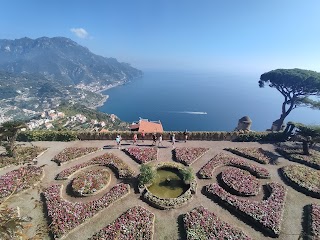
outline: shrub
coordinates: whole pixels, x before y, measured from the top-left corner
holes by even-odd
[[[156,176],[157,175],[156,170],[152,167],[148,165],[142,165],[140,168],[139,182],[139,186],[142,186],[146,184],[151,184]]]
[[[71,131],[49,131],[43,130],[45,131],[38,130],[40,131],[30,131],[20,132],[17,138],[17,141],[23,141],[27,142],[34,141],[64,141],[64,142],[77,140],[77,132]]]
[[[179,172],[182,176],[183,181],[187,183],[191,182],[194,178],[194,174],[193,173],[192,168],[188,167],[184,168],[179,169]]]
[[[248,132],[250,133],[246,133],[238,135],[233,141],[238,142],[280,142],[285,141],[285,135],[281,132]]]

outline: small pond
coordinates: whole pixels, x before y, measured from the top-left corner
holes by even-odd
[[[148,190],[153,194],[161,198],[174,198],[178,197],[184,193],[185,191],[189,189],[190,185],[184,183],[184,182],[180,176],[178,170],[170,168],[162,168],[157,170],[157,176],[154,181],[152,185],[148,187]]]

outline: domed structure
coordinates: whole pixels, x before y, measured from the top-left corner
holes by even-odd
[[[245,116],[241,118],[240,118],[238,122],[238,126],[236,127],[235,131],[250,131],[250,128],[252,124],[252,121],[249,116]]]

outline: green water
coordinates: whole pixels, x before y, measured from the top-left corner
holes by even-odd
[[[157,176],[153,184],[149,187],[148,188],[149,191],[155,195],[161,198],[175,198],[179,196],[185,192],[189,187],[189,185],[185,184],[181,178],[177,173],[179,171],[176,171],[172,169],[166,169],[158,169],[157,172]]]

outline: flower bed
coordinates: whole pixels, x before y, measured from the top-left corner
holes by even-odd
[[[310,154],[309,156],[307,155],[303,155],[301,149],[291,148],[287,147],[289,148],[277,148],[276,151],[284,157],[291,161],[301,163],[308,166],[312,167],[318,170],[320,170],[320,154],[319,152],[312,149],[309,150]]]
[[[286,196],[286,190],[284,186],[278,183],[270,183],[266,186],[268,186],[271,193],[268,199],[260,201],[252,201],[245,199],[241,199],[227,192],[217,184],[210,184],[205,187],[206,194],[210,197],[214,197],[229,207],[237,213],[241,214],[246,219],[250,220],[258,225],[265,231],[273,237],[278,237],[280,233],[283,214]]]
[[[176,198],[161,198],[157,196],[152,193],[146,188],[145,189],[143,196],[146,201],[151,205],[157,208],[162,209],[170,209],[179,207],[187,203],[192,197],[196,192],[197,184],[196,180],[193,178],[190,182],[190,186],[188,190],[181,195]],[[186,168],[186,167],[181,164],[172,162],[163,162],[156,165],[155,166],[156,169],[163,168],[171,168],[179,170]]]
[[[154,221],[155,217],[153,213],[144,208],[140,206],[136,206],[128,210],[118,218],[112,223],[108,225],[90,238],[91,240],[110,239],[134,239],[153,240],[153,229]]]
[[[311,240],[316,240],[320,239],[320,205],[315,204],[311,204],[310,207],[310,213],[309,222],[309,227]]]
[[[106,169],[99,169],[97,170],[85,171],[78,175],[77,177],[73,179],[71,186],[74,193],[81,196],[91,195],[106,187],[110,180],[110,175]]]
[[[187,235],[187,240],[210,239],[240,239],[247,240],[251,239],[241,230],[233,227],[227,223],[219,219],[213,212],[209,212],[208,210],[201,206],[196,208],[195,208],[189,212],[184,215],[183,219],[184,225]]]
[[[255,176],[259,178],[270,178],[270,174],[267,169],[260,167],[256,166],[238,158],[234,157],[224,154],[218,154],[200,169],[198,173],[200,178],[209,178],[209,179],[213,177],[213,172],[217,167],[222,166],[232,166],[240,168],[248,171]]]
[[[234,192],[239,195],[248,196],[253,196],[258,194],[260,190],[260,185],[258,180],[252,175],[248,172],[237,168],[229,168],[222,172],[221,178],[224,184],[225,184]]]
[[[91,153],[95,152],[99,150],[99,148],[95,147],[70,147],[66,148],[61,152],[55,156],[54,157],[52,160],[52,161],[56,162],[60,165],[74,159],[76,159]]]
[[[180,148],[176,148],[174,151],[173,149],[173,159],[184,164],[188,166],[192,164],[192,163],[196,161],[206,153],[209,149],[210,148],[192,147],[184,147]]]
[[[11,165],[18,165],[22,163],[25,164],[31,162],[40,154],[46,150],[46,148],[43,148],[35,146],[33,147],[17,147],[16,152],[16,156],[15,158],[6,156],[4,155],[0,155],[0,168]]]
[[[308,167],[295,165],[291,165],[281,168],[281,172],[286,179],[292,186],[305,193],[311,196],[315,197],[320,198],[320,171]]]
[[[134,173],[134,172],[126,163],[116,156],[110,153],[107,153],[100,156],[94,158],[89,161],[64,170],[59,173],[56,178],[58,180],[62,180],[66,179],[79,170],[93,165],[100,165],[109,167],[113,170],[118,174],[119,178],[129,178],[133,177]]]
[[[139,163],[142,164],[148,163],[148,162],[157,160],[157,156],[158,152],[157,148],[153,147],[144,148],[134,147],[130,147],[132,148],[123,149],[123,151],[127,154],[133,159]]]
[[[47,209],[48,215],[50,222],[49,226],[54,238],[59,238],[63,235],[67,233],[71,230],[75,228],[88,219],[92,217],[100,211],[110,206],[114,202],[123,197],[130,192],[130,185],[121,183],[112,188],[112,189],[100,198],[86,203],[79,202],[73,203],[66,201],[61,198],[61,185],[53,185],[49,187],[43,192]]]
[[[261,148],[225,148],[224,150],[228,151],[240,156],[253,160],[259,163],[266,164],[273,161],[273,159],[269,156],[267,155],[265,150]]]
[[[42,167],[28,166],[26,167],[22,167],[16,170],[11,171],[0,177],[0,198],[3,198],[8,196],[13,192],[17,193],[26,189],[30,188],[40,181],[44,173],[43,169]]]

